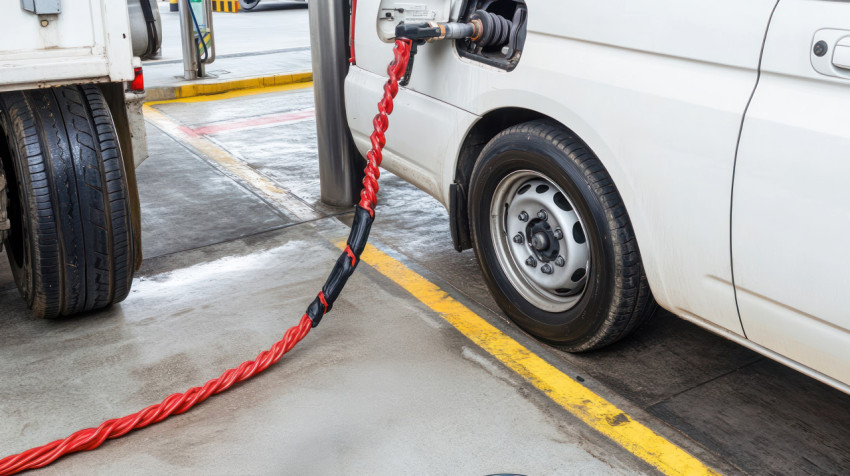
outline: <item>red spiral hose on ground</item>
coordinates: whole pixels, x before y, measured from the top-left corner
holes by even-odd
[[[261,352],[255,360],[244,362],[237,367],[227,370],[219,377],[210,380],[200,387],[194,387],[183,393],[172,394],[160,403],[152,405],[138,412],[121,418],[108,420],[97,427],[78,431],[66,438],[0,459],[0,476],[10,475],[25,470],[43,467],[63,456],[74,452],[93,450],[109,439],[123,436],[131,431],[162,421],[170,416],[183,413],[215,394],[221,393],[237,383],[250,378],[274,364],[308,334],[311,328],[317,324],[320,317],[314,319],[308,310],[297,325],[287,330],[283,337],[268,350]],[[378,168],[382,159],[381,151],[385,144],[385,133],[389,124],[388,115],[392,113],[394,99],[398,91],[398,81],[405,72],[410,55],[411,41],[404,39],[397,39],[394,50],[394,58],[388,68],[389,79],[384,87],[384,95],[378,105],[379,112],[374,119],[374,131],[371,137],[372,149],[368,152],[360,204],[374,218],[374,208],[377,203],[378,181],[380,174]],[[331,305],[325,300],[325,293],[320,292],[317,299],[322,303],[321,314],[329,312]],[[358,259],[348,246],[342,256],[349,257],[352,271]]]

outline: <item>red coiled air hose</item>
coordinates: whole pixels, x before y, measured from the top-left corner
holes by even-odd
[[[318,324],[322,316],[328,312],[354,269],[365,246],[377,202],[379,167],[382,160],[381,151],[385,144],[385,133],[389,125],[388,116],[393,111],[393,101],[398,91],[398,82],[405,72],[410,55],[412,41],[405,39],[396,39],[394,57],[388,68],[389,79],[384,87],[384,96],[378,104],[379,113],[374,117],[374,131],[371,137],[372,148],[367,155],[367,163],[360,201],[346,248],[339,258],[326,283],[297,325],[287,330],[283,337],[268,350],[261,352],[255,360],[244,362],[236,368],[225,371],[220,377],[210,380],[200,387],[194,387],[183,393],[172,394],[160,403],[152,405],[138,412],[121,418],[108,420],[96,428],[80,430],[66,438],[7,457],[0,460],[0,476],[13,474],[25,470],[43,467],[63,456],[74,452],[93,450],[109,439],[123,436],[131,431],[162,421],[170,416],[185,412],[213,395],[223,392],[235,384],[256,375],[275,363],[309,333],[310,329]]]

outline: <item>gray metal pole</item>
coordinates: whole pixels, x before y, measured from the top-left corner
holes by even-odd
[[[331,206],[350,206],[358,201],[362,171],[365,162],[355,147],[346,120],[343,83],[349,67],[348,57],[347,36],[349,17],[349,0],[315,0],[308,3],[310,22],[313,74],[321,190],[321,201]]]
[[[178,7],[180,28],[181,32],[182,52],[184,71],[184,78],[187,80],[193,80],[198,78],[198,71],[199,69],[194,38],[194,27],[187,0],[178,0]]]
[[[206,22],[206,26],[209,31],[209,38],[208,53],[207,57],[203,63],[202,67],[206,68],[204,65],[213,63],[215,59],[215,39],[213,21],[212,0],[204,0],[204,5]],[[203,75],[205,76],[205,71]]]

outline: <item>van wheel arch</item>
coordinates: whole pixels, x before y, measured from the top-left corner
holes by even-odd
[[[454,247],[458,252],[473,248],[469,221],[467,213],[470,178],[480,154],[488,142],[501,132],[510,127],[533,120],[551,118],[533,110],[515,107],[507,107],[490,111],[483,115],[469,130],[461,145],[456,163],[454,181],[450,187],[449,208],[451,235]]]

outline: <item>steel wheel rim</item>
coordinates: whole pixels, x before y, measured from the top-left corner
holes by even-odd
[[[530,170],[517,170],[504,177],[495,188],[489,216],[490,233],[497,260],[509,282],[522,297],[539,309],[550,312],[564,312],[574,307],[581,299],[584,294],[591,269],[591,255],[585,226],[570,196],[550,178],[541,173]]]

